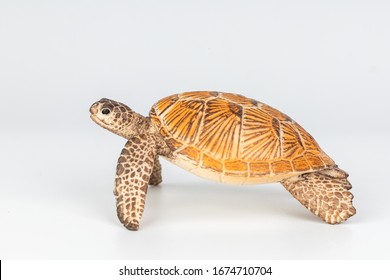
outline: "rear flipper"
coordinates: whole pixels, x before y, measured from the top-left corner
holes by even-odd
[[[347,181],[348,174],[339,168],[335,167],[335,168],[304,174],[286,179],[280,182],[298,201],[313,213],[318,216],[326,222],[332,224],[337,224],[343,222],[356,213],[356,209],[353,207],[352,202],[353,197],[352,193],[348,191],[353,186]]]

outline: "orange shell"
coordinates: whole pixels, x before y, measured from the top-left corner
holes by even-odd
[[[228,176],[244,177],[248,178],[274,176],[281,173],[280,178],[292,176],[296,174],[319,170],[335,166],[333,160],[323,152],[312,136],[288,116],[267,105],[240,95],[228,93],[203,91],[201,92],[190,92],[169,96],[157,102],[151,109],[150,116],[152,121],[174,154],[192,162],[195,166]]]

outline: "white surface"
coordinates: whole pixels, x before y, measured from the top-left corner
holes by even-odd
[[[0,180],[0,258],[17,259],[253,259],[389,259],[390,210],[387,174],[389,165],[388,139],[390,135],[388,121],[390,62],[390,4],[385,1],[151,1],[0,1],[0,91],[1,95]],[[146,114],[153,103],[166,95],[178,92],[203,89],[237,92],[269,104],[290,115],[311,133],[325,150],[341,167],[349,172],[358,213],[345,223],[335,226],[324,224],[296,201],[278,184],[255,186],[226,186],[203,180],[183,171],[167,162],[163,162],[164,185],[150,188],[140,231],[131,233],[122,227],[116,217],[112,188],[116,161],[125,140],[100,128],[89,119],[88,107],[96,100],[106,97],[124,102],[140,113]]]

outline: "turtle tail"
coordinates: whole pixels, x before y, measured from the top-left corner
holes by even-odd
[[[356,210],[352,204],[353,194],[349,191],[352,187],[347,179],[348,175],[346,172],[336,167],[334,168],[303,174],[283,180],[281,183],[298,201],[313,213],[329,224],[337,224],[343,222],[356,213]]]

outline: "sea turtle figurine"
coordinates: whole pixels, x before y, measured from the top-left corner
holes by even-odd
[[[345,221],[357,212],[352,204],[353,195],[349,190],[351,186],[347,179],[348,174],[339,168],[329,156],[324,153],[312,136],[288,116],[265,104],[237,94],[209,91],[198,91],[171,95],[162,99],[152,106],[148,118],[133,111],[124,104],[104,98],[92,105],[90,109],[91,117],[97,124],[127,139],[117,163],[114,192],[116,199],[117,212],[119,219],[128,230],[138,230],[144,207],[148,185],[157,185],[162,182],[160,156],[196,175],[222,183],[243,184],[254,184],[279,182],[304,206],[327,223],[336,224]]]

